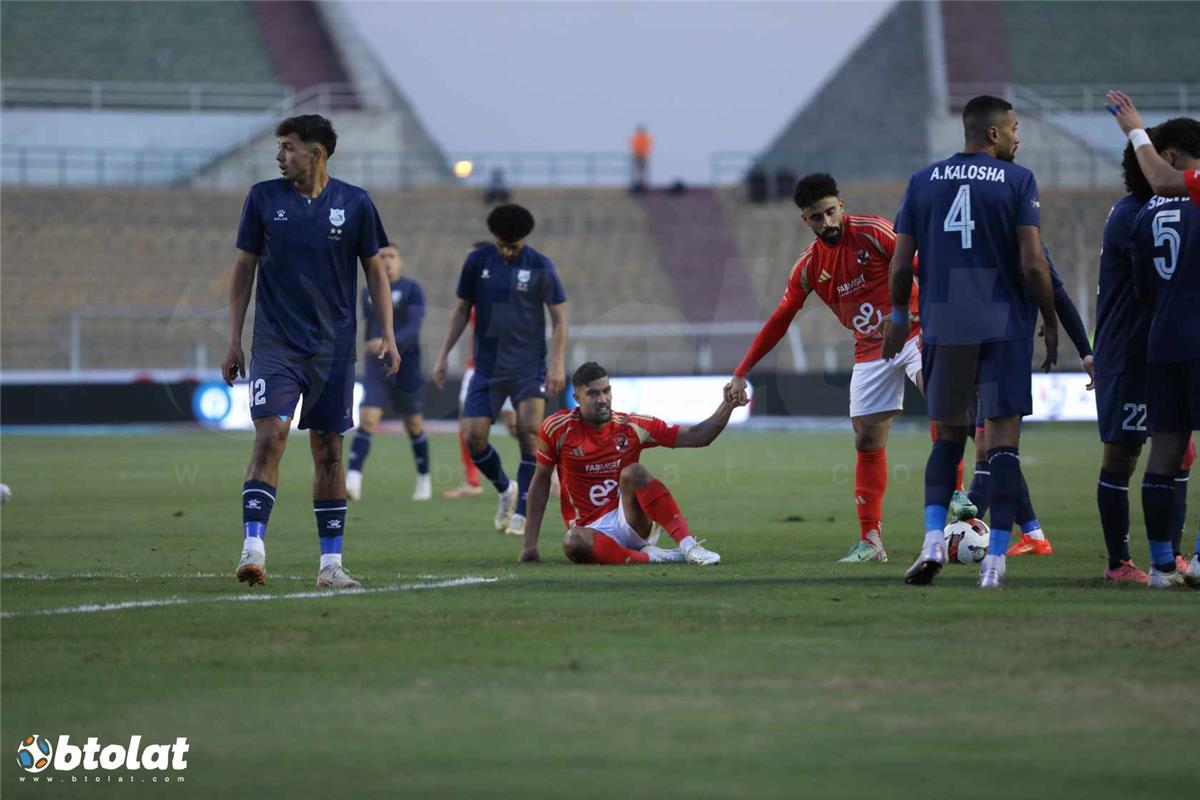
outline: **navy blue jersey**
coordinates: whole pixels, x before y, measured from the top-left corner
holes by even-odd
[[[1151,315],[1149,307],[1139,301],[1134,291],[1133,237],[1134,221],[1143,203],[1131,193],[1120,199],[1110,211],[1103,231],[1098,283],[1094,365],[1096,376],[1106,376],[1139,371],[1145,359],[1146,339]]]
[[[911,177],[896,219],[895,231],[913,236],[920,258],[920,318],[924,340],[938,344],[970,344],[1033,337],[1038,309],[1022,284],[1017,226],[1040,226],[1040,204],[1035,177],[1028,169],[984,153],[958,154],[923,168]]]
[[[1137,278],[1152,293],[1154,303],[1146,347],[1147,363],[1171,363],[1194,360],[1200,357],[1200,209],[1192,205],[1188,197],[1171,198],[1153,197],[1139,212],[1134,223],[1135,269],[1139,271]]]
[[[254,184],[245,201],[235,247],[258,256],[253,352],[258,356],[354,358],[357,323],[355,297],[358,261],[372,258],[388,240],[378,214],[366,190],[332,178],[317,199],[304,198],[288,181],[278,179]]]
[[[475,367],[477,374],[485,377],[506,378],[525,377],[544,370],[546,354],[544,305],[565,303],[566,296],[553,264],[548,258],[526,245],[512,262],[506,262],[493,244],[475,249],[469,254],[463,266],[456,296],[473,304],[476,314],[474,334]]]
[[[425,315],[426,307],[424,291],[418,282],[410,278],[403,276],[390,284],[390,292],[393,311],[393,329],[398,351],[402,354],[407,350],[418,348],[420,329]],[[370,297],[369,289],[365,287],[361,293],[363,314],[366,325],[365,340],[381,338],[382,332],[376,311]]]

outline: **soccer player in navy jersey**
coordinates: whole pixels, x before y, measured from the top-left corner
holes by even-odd
[[[298,399],[302,401],[298,427],[308,431],[314,466],[313,496],[320,547],[318,588],[356,588],[360,585],[343,569],[341,558],[346,512],[346,492],[341,461],[342,433],[351,427],[356,335],[356,262],[361,262],[379,318],[382,342],[379,355],[387,375],[395,375],[401,363],[393,332],[387,273],[378,252],[388,239],[367,191],[328,176],[328,162],[338,139],[330,121],[316,114],[284,119],[275,130],[280,178],[253,185],[245,200],[236,243],[237,250],[229,299],[232,328],[230,346],[221,366],[227,384],[247,374],[241,334],[256,273],[257,281],[254,330],[249,373],[250,405],[256,435],[242,493],[244,544],[235,577],[251,586],[265,583],[265,533],[276,496],[279,467]]]
[[[1177,568],[1171,540],[1172,509],[1175,497],[1175,477],[1192,431],[1200,428],[1200,296],[1200,209],[1186,197],[1169,198],[1154,196],[1141,208],[1133,222],[1134,275],[1143,297],[1153,303],[1146,348],[1146,399],[1151,435],[1151,449],[1143,479],[1142,500],[1151,561],[1148,584],[1151,588],[1165,588],[1190,584],[1200,588],[1200,552],[1194,555],[1185,573]],[[1200,169],[1200,121],[1178,117],[1155,127],[1154,145],[1173,166],[1187,170]],[[1200,535],[1195,550],[1200,551]]]
[[[568,334],[566,296],[552,261],[524,242],[534,228],[534,218],[528,210],[514,203],[495,207],[486,219],[495,244],[474,249],[464,262],[457,289],[458,303],[451,316],[449,328],[433,372],[438,388],[444,387],[449,353],[475,313],[474,340],[475,371],[469,383],[459,421],[474,463],[500,494],[494,523],[497,530],[519,536],[524,534],[526,493],[535,470],[539,431],[544,415],[547,396],[560,397],[565,383],[565,352]],[[488,440],[489,429],[507,397],[516,407],[518,440],[521,456],[517,483],[511,482],[503,470],[499,456]],[[546,361],[545,313],[548,309],[553,327],[549,371]]]
[[[362,289],[362,307],[366,325],[364,347],[368,355],[363,374],[364,394],[359,411],[359,423],[351,442],[346,478],[347,494],[351,500],[361,500],[363,472],[371,446],[373,434],[386,409],[394,409],[401,414],[409,437],[417,472],[417,478],[412,500],[427,501],[432,497],[428,440],[423,429],[423,395],[424,383],[421,369],[420,330],[426,311],[425,293],[420,283],[401,274],[402,260],[394,242],[379,249],[390,284],[394,337],[401,355],[400,371],[390,378],[376,357],[383,343],[376,313],[367,288]]]
[[[992,534],[980,574],[980,587],[999,588],[1003,582],[1006,556],[1021,480],[1018,447],[1021,417],[1032,411],[1031,368],[1035,323],[1040,308],[1047,354],[1042,367],[1049,369],[1057,359],[1058,332],[1051,281],[1040,235],[1040,201],[1033,173],[1012,162],[1019,143],[1017,120],[1010,103],[999,98],[980,95],[964,107],[965,151],[923,168],[911,177],[896,222],[897,240],[889,271],[893,310],[882,353],[888,359],[900,352],[909,333],[908,304],[912,289],[913,255],[919,252],[921,261],[920,321],[923,329],[922,369],[930,419],[938,424],[938,435],[927,463],[925,483],[925,540],[918,558],[905,574],[908,584],[930,584],[946,561],[943,528],[968,432],[977,408],[985,419],[992,498]]]

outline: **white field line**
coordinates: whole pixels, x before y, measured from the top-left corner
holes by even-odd
[[[304,600],[349,595],[361,595],[447,588],[495,583],[501,578],[468,576],[429,583],[409,583],[359,589],[331,590],[317,590],[279,594],[235,594],[212,597],[174,597],[146,600],[133,600],[110,603],[93,604],[0,613],[0,619],[26,617],[102,613],[122,611],[132,609],[228,602],[263,602],[277,600]]]
[[[171,573],[146,575],[93,572],[57,575],[37,573],[9,572],[0,574],[0,580],[13,581],[62,581],[85,580],[118,580],[131,582],[174,579],[217,579],[228,580],[233,577],[233,573]],[[286,575],[278,575],[271,573],[270,579],[303,580],[311,580],[314,576]]]

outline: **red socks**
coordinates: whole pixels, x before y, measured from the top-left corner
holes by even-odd
[[[881,534],[881,523],[883,498],[887,483],[887,471],[886,452],[883,448],[873,450],[857,451],[855,478],[855,498],[856,508],[860,523],[860,535],[863,540],[867,540],[867,533],[873,530]]]
[[[473,487],[479,487],[480,483],[479,475],[479,471],[474,463],[466,444],[464,436],[460,430],[459,434],[460,452],[464,468],[465,479],[467,484]]]
[[[649,563],[649,556],[645,553],[629,549],[622,546],[610,537],[597,533],[593,538],[591,562],[597,564],[622,565],[630,563]]]
[[[636,492],[636,497],[642,508],[650,518],[664,528],[676,543],[691,535],[687,524],[670,492],[661,481],[655,479]]]

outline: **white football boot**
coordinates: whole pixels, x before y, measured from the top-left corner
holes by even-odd
[[[432,483],[430,474],[418,474],[412,500],[417,501],[429,501],[432,497]],[[349,488],[349,481],[347,485]]]
[[[361,584],[350,576],[340,564],[332,564],[320,569],[316,581],[317,589],[361,589]]]
[[[511,517],[507,526],[504,532],[506,535],[523,536],[525,531],[526,519],[524,515],[514,513]]]
[[[246,548],[241,552],[241,557],[236,569],[235,576],[239,582],[245,582],[249,586],[264,585],[268,579],[265,569],[265,553],[256,549]]]
[[[497,512],[494,521],[495,530],[505,532],[515,511],[519,496],[519,489],[516,481],[510,481],[508,488],[499,495]]]
[[[917,559],[905,574],[905,582],[914,585],[929,585],[940,571],[946,562],[946,552],[944,540],[936,543],[931,543],[923,547]]]
[[[345,483],[348,499],[354,501],[360,501],[362,494],[362,483],[363,477],[361,471],[355,470],[348,470],[345,477]]]
[[[1154,589],[1166,589],[1170,588],[1183,587],[1187,585],[1184,575],[1177,569],[1167,572],[1162,572],[1152,566],[1149,572],[1148,587]]]
[[[719,554],[704,547],[698,542],[687,552],[685,556],[687,563],[703,566],[719,564],[721,559]]]

